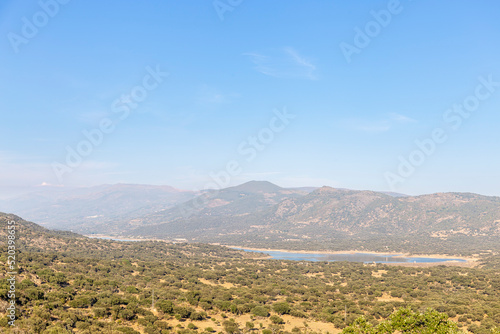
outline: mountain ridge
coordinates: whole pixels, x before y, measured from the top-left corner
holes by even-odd
[[[317,248],[332,247],[347,248],[349,242],[361,245],[367,242],[378,249],[386,247],[383,243],[408,247],[412,244],[425,245],[441,243],[452,243],[455,248],[466,240],[477,249],[488,247],[497,249],[500,232],[500,197],[454,192],[429,194],[412,196],[365,190],[353,190],[326,186],[315,188],[283,188],[267,181],[252,181],[226,188],[208,190],[197,193],[180,191],[171,187],[128,185],[124,184],[94,188],[67,198],[59,190],[51,197],[38,193],[34,194],[40,204],[32,209],[34,213],[43,214],[41,223],[47,227],[68,230],[89,235],[95,234],[129,238],[185,239],[191,241],[264,246],[271,244],[299,248],[315,244]],[[65,224],[54,224],[57,217],[51,216],[51,212],[59,213]],[[36,217],[28,216],[28,220],[40,222]],[[70,211],[75,206],[78,211]],[[22,216],[24,212],[15,212]]]

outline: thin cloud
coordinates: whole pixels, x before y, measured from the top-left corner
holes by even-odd
[[[388,131],[399,125],[419,122],[414,119],[404,115],[396,113],[390,113],[383,119],[374,120],[370,119],[356,118],[347,119],[343,121],[343,125],[351,129],[362,132],[375,134],[378,133],[383,133]]]
[[[254,69],[263,74],[277,78],[298,78],[310,80],[317,80],[316,71],[316,67],[312,62],[301,55],[294,49],[290,47],[286,47],[273,54],[272,53],[268,55],[257,53],[245,53],[244,55],[248,57],[255,64]]]
[[[412,123],[417,122],[416,120],[407,116],[396,113],[391,113],[389,114],[391,119],[397,122],[404,123]]]

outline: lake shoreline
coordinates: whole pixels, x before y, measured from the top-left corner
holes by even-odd
[[[220,246],[235,249],[263,252],[279,252],[286,253],[309,254],[329,255],[348,254],[364,254],[381,256],[388,255],[386,256],[409,257],[417,257],[435,259],[450,259],[449,261],[433,262],[421,262],[417,263],[409,262],[397,262],[383,263],[386,265],[390,265],[414,267],[425,267],[443,265],[449,266],[476,267],[480,258],[476,257],[469,257],[435,254],[419,254],[399,252],[384,252],[364,250],[353,250],[335,251],[323,250],[319,251],[301,250],[277,249],[263,248],[247,247],[236,245],[228,245],[217,243],[207,243],[207,244]],[[155,241],[169,242],[176,243],[176,241],[172,241],[161,239],[129,239],[125,237],[120,238],[120,237],[104,235],[92,235],[85,235],[86,237],[107,240],[126,242]],[[261,259],[263,260],[274,259],[270,255],[251,258],[256,260]],[[455,261],[456,259],[463,260],[466,262]]]
[[[365,254],[381,256],[388,255],[386,256],[410,257],[417,257],[435,259],[451,259],[448,261],[430,263],[404,263],[400,262],[394,263],[385,263],[390,265],[419,266],[453,265],[460,266],[473,267],[477,265],[479,258],[471,257],[456,256],[435,254],[419,254],[396,252],[382,252],[363,250],[327,251],[290,250],[282,249],[257,248],[251,247],[245,247],[234,245],[220,245],[234,249],[242,249],[261,252],[278,252],[287,253],[310,254],[332,255],[345,254]],[[455,259],[464,260],[464,262],[455,261]]]

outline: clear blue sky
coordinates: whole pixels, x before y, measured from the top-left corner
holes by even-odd
[[[113,183],[167,184],[184,189],[204,188],[211,179],[210,173],[224,174],[230,161],[239,164],[229,183],[236,184],[255,179],[272,181],[281,186],[330,186],[356,189],[391,190],[386,173],[399,177],[392,190],[410,194],[455,191],[500,195],[500,86],[478,87],[483,97],[458,127],[457,113],[443,117],[454,104],[473,103],[480,77],[500,82],[500,3],[496,1],[440,1],[420,0],[382,1],[308,1],[220,0],[218,13],[212,1],[117,1],[73,0],[54,8],[54,0],[44,0],[45,12],[38,1],[3,0],[0,5],[0,186],[59,184],[80,186]],[[408,159],[418,147],[414,141],[428,139],[437,127],[447,136],[407,175],[398,174],[399,156]],[[82,132],[98,129],[103,120],[113,122],[113,128],[100,138],[72,168],[66,161],[68,148],[76,150],[87,139]],[[296,117],[285,124],[274,119],[276,110],[285,110]],[[169,74],[158,84],[147,74],[157,68]],[[357,28],[370,33],[368,46],[355,39]],[[357,49],[348,62],[341,46],[349,44]],[[135,108],[119,98],[136,93]],[[380,25],[371,12],[390,14]],[[259,135],[266,141],[252,144],[247,137]],[[128,118],[118,111],[129,108]],[[59,179],[53,166],[59,166]],[[144,79],[150,90],[145,90]]]

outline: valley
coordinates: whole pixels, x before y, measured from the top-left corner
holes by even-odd
[[[400,194],[340,189],[328,187],[314,188],[283,188],[266,181],[251,181],[237,186],[200,193],[188,192],[164,186],[119,185],[59,192],[63,190],[32,193],[0,202],[0,206],[51,228],[71,231],[87,235],[106,236],[121,239],[148,239],[228,244],[235,244],[245,248],[271,248],[312,251],[341,251],[350,250],[384,252],[402,252],[416,254],[443,254],[461,256],[470,256],[488,252],[497,248],[500,235],[500,198],[467,193],[441,193],[417,196],[408,196]]]
[[[431,319],[439,319],[439,325],[447,328],[445,333],[493,333],[500,324],[500,255],[496,252],[480,256],[475,267],[436,266],[410,267],[372,263],[277,260],[256,257],[255,254],[216,245],[151,241],[127,242],[86,237],[69,232],[49,230],[13,215],[0,214],[0,238],[6,239],[7,222],[12,221],[18,226],[16,246],[18,250],[16,298],[17,329],[35,333],[161,333],[196,334],[254,332],[271,333],[348,333],[365,320],[367,328],[373,325],[385,326],[401,317],[419,319],[420,326],[434,326]],[[3,272],[0,287],[0,325],[6,333],[15,332],[8,328],[6,314],[7,286]],[[6,244],[2,243],[0,265],[6,266]]]

